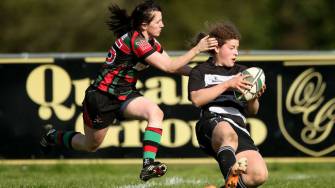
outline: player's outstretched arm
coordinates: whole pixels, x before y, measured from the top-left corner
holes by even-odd
[[[181,68],[191,61],[195,56],[202,52],[214,49],[218,44],[215,38],[209,38],[209,36],[205,36],[207,37],[202,38],[197,45],[185,53],[185,54],[174,59],[171,59],[169,55],[165,52],[161,53],[155,52],[146,58],[145,57],[145,61],[149,63],[151,65],[165,72],[172,73],[176,73],[183,70]],[[190,70],[189,68],[186,73],[188,74]],[[184,75],[185,73],[180,72]]]

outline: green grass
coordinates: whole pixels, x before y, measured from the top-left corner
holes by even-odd
[[[168,173],[164,177],[153,179],[146,183],[142,183],[138,178],[140,169],[140,165],[125,165],[103,164],[78,164],[80,165],[58,163],[53,165],[8,165],[4,164],[0,165],[0,188],[23,187],[51,187],[58,188],[62,187],[87,188],[113,187],[126,188],[159,188],[163,187],[168,188],[176,187],[185,188],[202,188],[208,184],[213,184],[218,187],[223,184],[223,181],[218,168],[215,164],[178,165],[174,164],[169,165]],[[334,186],[333,181],[335,178],[335,163],[312,163],[286,164],[272,163],[268,165],[269,171],[269,180],[261,188],[322,188]]]

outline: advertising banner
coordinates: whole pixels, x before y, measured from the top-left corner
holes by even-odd
[[[5,159],[30,158],[137,158],[142,156],[142,135],[146,125],[146,121],[132,120],[123,121],[120,125],[111,125],[104,141],[97,152],[92,153],[72,151],[58,149],[47,155],[42,155],[39,146],[39,140],[46,128],[53,127],[60,130],[72,130],[83,132],[82,103],[85,91],[96,74],[104,60],[103,56],[90,57],[85,54],[75,57],[68,54],[64,56],[0,57],[0,75],[1,91],[0,114],[0,157]],[[265,157],[335,156],[335,81],[335,55],[306,54],[299,55],[242,55],[238,63],[243,64],[249,67],[256,66],[261,68],[265,71],[267,90],[260,100],[260,109],[258,114],[247,118],[248,128],[255,143]],[[188,77],[182,76],[167,74],[152,67],[142,74],[137,85],[143,95],[159,105],[164,112],[163,135],[158,156],[163,158],[192,157],[202,157],[207,156],[199,149],[194,129],[196,122],[199,117],[199,110],[193,106],[188,99],[187,88]],[[208,56],[198,56],[191,65],[204,62]]]

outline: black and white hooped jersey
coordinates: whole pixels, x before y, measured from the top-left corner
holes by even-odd
[[[233,67],[229,68],[222,66],[216,66],[214,62],[213,58],[209,58],[206,62],[200,64],[193,68],[190,74],[189,79],[188,87],[189,99],[190,97],[190,93],[197,90],[214,86],[218,84],[226,81],[230,79],[235,75],[248,68],[245,66],[236,64]],[[227,107],[230,109],[237,109],[240,113],[244,114],[244,108],[246,104],[243,102],[237,100],[232,89],[224,92],[214,100],[207,104],[201,107],[202,110],[207,110],[212,107],[213,110],[216,107]]]

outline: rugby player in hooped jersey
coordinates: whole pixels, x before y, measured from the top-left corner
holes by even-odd
[[[245,80],[247,76],[240,73],[248,67],[236,64],[236,58],[237,60],[240,35],[233,23],[224,22],[214,25],[209,32],[209,36],[217,38],[218,46],[213,50],[208,51],[210,58],[205,62],[200,64],[193,68],[190,74],[188,87],[189,93],[189,98],[195,106],[201,109],[201,115],[196,127],[196,134],[200,147],[208,154],[212,156],[217,160],[222,174],[225,180],[225,187],[256,187],[262,184],[267,180],[268,174],[266,165],[262,157],[250,136],[249,132],[246,128],[246,115],[251,114],[257,114],[259,107],[259,103],[258,98],[265,92],[265,84],[255,99],[245,102],[237,100],[234,95],[234,91],[241,91],[244,89],[250,89],[251,83]],[[198,36],[205,36],[202,33]]]
[[[140,173],[140,179],[146,181],[154,177],[158,177],[164,175],[167,169],[166,165],[155,160],[156,155],[161,138],[162,132],[163,113],[158,105],[143,97],[135,87],[138,77],[138,73],[146,69],[151,65],[163,71],[170,73],[176,73],[184,75],[188,75],[191,69],[186,64],[192,60],[195,56],[201,52],[213,49],[217,46],[217,42],[215,38],[203,37],[198,44],[183,55],[173,60],[168,55],[156,39],[160,34],[164,26],[163,21],[161,7],[152,1],[145,1],[135,7],[129,17],[124,9],[120,9],[116,4],[109,7],[111,15],[107,23],[110,29],[117,37],[116,41],[111,47],[106,58],[106,62],[103,65],[95,80],[86,91],[83,103],[84,135],[80,133],[71,131],[65,132],[59,131],[52,129],[42,137],[41,142],[42,149],[46,151],[53,146],[63,146],[70,149],[93,152],[96,151],[104,139],[108,129],[108,125],[115,123],[115,120],[122,120],[126,118],[139,119],[147,120],[147,126],[144,133],[143,140],[143,167]]]

